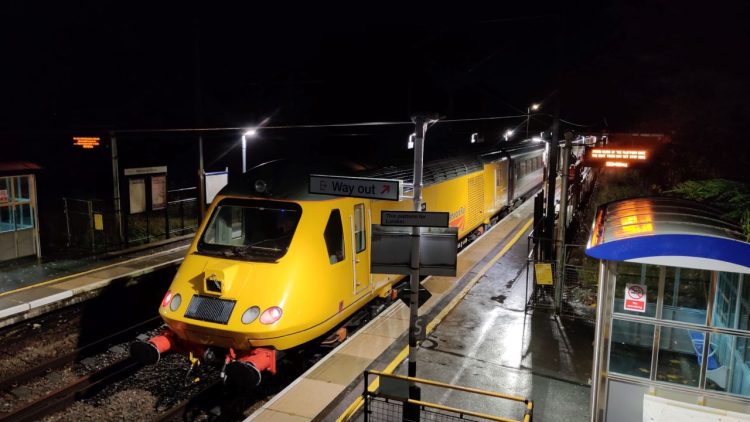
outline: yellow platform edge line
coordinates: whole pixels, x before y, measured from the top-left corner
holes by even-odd
[[[29,285],[21,288],[4,292],[0,292],[0,297],[7,296],[15,293],[37,288],[79,277],[87,275],[91,273],[108,269],[114,267],[153,257],[164,255],[178,251],[183,248],[187,249],[187,247],[182,246],[180,247],[158,252],[152,255],[147,255],[131,258],[123,261],[117,262],[100,267],[93,268],[79,273],[75,273],[38,283]]]
[[[521,229],[520,228],[510,241],[486,264],[482,268],[462,290],[428,325],[426,330],[428,336],[434,329],[444,318],[463,298],[487,271],[516,243],[531,225],[533,220],[529,218]],[[364,400],[360,395],[336,420],[336,422],[343,422],[348,420],[363,406]],[[393,372],[400,363],[408,357],[408,346],[405,346],[399,353],[386,367],[382,372],[389,374]],[[379,377],[372,381],[368,387],[368,391],[375,391],[379,386]]]

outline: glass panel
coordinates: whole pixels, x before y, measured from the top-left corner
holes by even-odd
[[[653,265],[622,263],[619,263],[617,272],[615,290],[614,312],[651,317],[655,316],[658,291],[658,287],[659,267]],[[638,311],[637,302],[629,302],[629,307],[625,308],[625,301],[626,287],[629,285],[636,285],[641,286],[642,295],[645,297],[645,309]]]
[[[228,200],[221,203],[216,207],[202,236],[198,248],[200,252],[228,257],[236,257],[251,260],[265,261],[278,259],[285,255],[291,241],[301,214],[301,210],[298,205],[278,203],[271,204],[265,203],[256,204],[251,201]]]
[[[742,293],[740,299],[740,316],[738,320],[738,329],[746,330],[750,330],[750,281],[749,283],[750,277],[742,274],[741,279],[742,287]]]
[[[11,201],[11,192],[10,177],[0,177],[0,204],[5,203]]]
[[[343,229],[340,212],[338,209],[333,209],[331,213],[324,232],[324,238],[327,248],[330,263],[334,264],[344,260],[344,244]]]
[[[700,361],[704,339],[704,333],[698,331],[666,327],[662,327],[660,334],[660,344],[658,356],[658,363],[656,380],[697,387],[699,385]],[[710,357],[709,366],[713,360],[713,356]]]
[[[31,205],[27,203],[15,205],[15,216],[16,230],[29,229],[34,227],[33,217]]]
[[[10,206],[0,206],[0,232],[6,232],[15,230],[15,226],[13,218],[12,209]]]
[[[735,273],[728,273],[720,272],[719,274],[713,312],[713,318],[712,325],[717,327],[732,328],[737,328],[740,323],[738,316],[737,309],[738,301],[743,302],[739,297],[740,285],[740,275]]]
[[[680,268],[667,267],[664,296],[664,306],[662,314],[662,319],[680,321],[704,325],[706,321],[706,313],[711,275],[710,271]]]
[[[610,351],[609,371],[629,375],[646,378],[650,378],[651,357],[651,353],[653,342],[654,326],[646,324],[628,321],[615,320],[612,321],[612,335]]]
[[[364,204],[357,204],[354,208],[354,224],[356,247],[356,252],[358,253],[364,251],[366,247],[366,238],[364,212]]]
[[[30,200],[29,185],[29,176],[14,176],[15,182],[15,189],[14,193],[16,201],[21,201],[25,202]]]
[[[706,388],[750,397],[750,360],[750,338],[725,334],[711,334],[712,359],[710,358],[708,363]]]

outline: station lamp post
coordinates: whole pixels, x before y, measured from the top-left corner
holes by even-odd
[[[540,108],[540,104],[534,103],[536,104],[531,104],[527,109],[526,130],[526,139],[528,139],[529,133],[530,115],[531,111],[536,111]]]
[[[256,129],[250,129],[245,132],[242,136],[241,141],[242,139],[242,173],[244,174],[247,169],[247,156],[246,152],[247,148],[247,137],[256,137],[257,133]]]

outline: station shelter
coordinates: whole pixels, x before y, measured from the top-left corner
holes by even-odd
[[[637,198],[616,201],[599,206],[585,253],[600,260],[597,319],[592,377],[591,421],[750,421],[750,274],[750,245],[738,226],[723,219],[717,210],[695,202],[671,198]]]
[[[28,162],[14,161],[16,162],[0,162],[0,262],[27,256],[40,256],[38,215],[37,206],[35,172],[41,169],[38,165]]]

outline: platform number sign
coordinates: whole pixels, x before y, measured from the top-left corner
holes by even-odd
[[[646,311],[647,296],[646,291],[646,285],[642,284],[626,284],[624,306],[624,310],[629,311],[640,312],[642,313]]]

